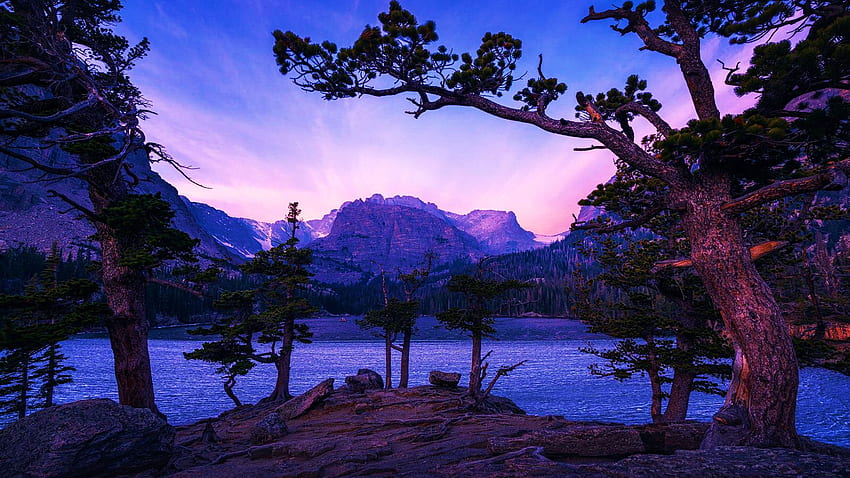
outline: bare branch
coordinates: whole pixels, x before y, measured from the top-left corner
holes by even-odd
[[[146,280],[150,283],[153,283],[162,285],[180,290],[189,293],[198,297],[202,297],[205,295],[200,291],[196,290],[190,287],[180,284],[165,280],[154,277],[150,277]]]
[[[720,209],[731,214],[739,214],[758,206],[778,199],[803,193],[821,190],[832,190],[841,189],[848,184],[848,174],[850,174],[850,158],[832,164],[824,172],[807,177],[776,182],[733,200],[723,205]]]
[[[75,104],[67,109],[60,111],[48,116],[39,116],[11,109],[0,108],[0,119],[9,118],[19,118],[34,122],[45,123],[54,122],[83,110],[94,105],[96,101],[95,97],[90,96],[87,100]]]
[[[636,229],[647,223],[667,208],[663,206],[656,206],[647,210],[639,217],[634,219],[613,224],[608,224],[597,221],[587,221],[580,223],[575,223],[571,225],[571,229],[580,230],[590,230],[601,233],[608,233],[623,230],[629,228]]]
[[[93,222],[97,222],[99,219],[97,215],[93,211],[71,199],[67,196],[54,190],[47,190],[49,196],[57,197],[71,206],[75,210],[79,211],[87,218]]]
[[[646,20],[639,12],[622,8],[611,9],[596,13],[594,7],[590,6],[588,15],[581,20],[581,23],[605,19],[626,20],[628,23],[626,27],[621,28],[615,25],[611,27],[622,35],[629,33],[636,33],[644,43],[646,49],[658,52],[671,57],[678,58],[682,53],[682,46],[668,41],[664,40],[655,33]]]
[[[753,262],[764,256],[788,245],[789,243],[785,241],[767,241],[751,247],[749,248],[750,256],[750,260]],[[691,259],[671,259],[656,263],[650,272],[655,273],[666,268],[678,268],[691,267],[693,264]]]
[[[66,175],[73,174],[74,170],[69,168],[58,168],[44,164],[27,156],[10,149],[4,147],[0,147],[0,153],[4,154],[13,158],[21,161],[32,166],[32,168],[49,174]]]

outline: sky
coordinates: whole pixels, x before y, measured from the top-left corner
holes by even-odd
[[[193,185],[165,165],[154,169],[192,201],[204,202],[237,217],[268,221],[283,219],[288,202],[299,201],[305,219],[317,219],[345,202],[377,193],[386,196],[411,195],[460,215],[476,209],[514,210],[521,226],[538,234],[556,234],[567,230],[579,208],[576,202],[615,172],[611,154],[605,151],[577,152],[573,148],[590,146],[592,142],[553,135],[531,126],[498,119],[469,108],[453,107],[426,113],[418,119],[404,112],[412,107],[403,97],[324,100],[318,94],[304,92],[279,73],[272,52],[272,30],[291,30],[314,41],[328,40],[348,47],[366,25],[377,25],[377,13],[387,10],[388,0],[219,0],[126,0],[118,32],[134,42],[149,37],[152,49],[130,74],[156,113],[142,124],[148,140],[163,144],[179,163],[198,168],[188,173],[206,189]],[[536,72],[539,53],[543,55],[543,72],[568,84],[567,94],[548,109],[550,116],[574,119],[574,92],[599,92],[621,86],[632,72],[648,80],[649,88],[664,105],[660,113],[676,127],[695,116],[673,59],[639,49],[639,39],[635,35],[620,36],[605,22],[580,23],[592,1],[485,1],[407,0],[400,3],[421,21],[435,20],[439,41],[458,53],[476,50],[485,31],[505,31],[522,40],[524,53],[516,72]],[[751,51],[713,37],[703,42],[703,55],[718,86],[725,74],[717,60],[745,65]],[[730,88],[720,85],[716,94],[723,113],[741,112],[753,99],[738,99]],[[636,124],[638,134],[650,132],[642,124]],[[499,101],[516,105],[507,94]]]

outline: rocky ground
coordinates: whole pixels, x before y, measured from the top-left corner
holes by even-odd
[[[401,390],[336,391],[319,400],[304,413],[285,420],[283,427],[275,417],[297,414],[290,408],[271,403],[237,409],[211,420],[177,428],[176,453],[167,470],[168,477],[242,477],[443,476],[461,477],[572,476],[621,477],[694,476],[728,477],[749,476],[850,476],[850,450],[824,447],[817,452],[730,447],[711,451],[694,451],[707,425],[694,423],[671,426],[630,426],[569,421],[557,416],[526,416],[506,399],[490,398],[480,411],[472,411],[461,390],[427,386]]]
[[[559,416],[527,416],[507,399],[491,397],[482,403],[473,403],[455,385],[460,375],[432,373],[432,385],[400,390],[383,390],[380,375],[363,369],[336,390],[330,378],[294,400],[247,405],[189,426],[171,427],[148,410],[133,409],[108,400],[86,400],[42,410],[0,431],[0,475],[14,477],[179,477],[183,478],[252,477],[338,477],[361,476],[392,477],[650,477],[850,477],[850,449],[808,442],[809,451],[725,447],[709,451],[697,449],[708,424],[702,423],[633,426],[569,421]]]

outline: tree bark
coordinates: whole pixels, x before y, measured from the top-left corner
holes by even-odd
[[[127,234],[122,234],[101,222],[93,221],[101,247],[101,263],[104,294],[112,315],[105,321],[114,358],[114,367],[119,397],[119,403],[137,408],[147,408],[160,415],[156,405],[148,345],[149,326],[146,316],[145,298],[146,279],[142,271],[122,265],[122,260],[130,255],[133,249],[132,238]],[[95,214],[101,214],[108,208],[115,205],[129,194],[120,172],[119,166],[98,168],[90,172],[88,178],[90,199]],[[81,156],[85,164],[97,162],[97,158]]]
[[[736,353],[733,365],[733,377],[722,409],[716,416],[703,445],[710,446],[716,444],[793,447],[798,445],[795,423],[798,369],[790,334],[771,291],[754,267],[737,217],[722,212],[719,206],[730,199],[729,182],[723,176],[706,176],[698,183],[693,183],[685,190],[674,188],[672,193],[686,205],[682,221],[691,245],[691,257],[695,268],[702,279],[713,302],[720,312]],[[734,424],[740,425],[741,432],[731,435],[722,427]],[[739,414],[740,420],[728,418]]]
[[[233,387],[235,386],[236,380],[235,376],[229,376],[223,385],[224,390],[227,395],[234,403],[236,407],[242,406],[241,402],[238,398],[233,391]]]
[[[692,391],[693,383],[697,376],[695,372],[687,367],[673,366],[673,377],[667,405],[661,421],[665,423],[674,423],[685,422],[689,405],[689,401]],[[688,353],[691,349],[693,345],[693,339],[690,337],[680,333],[676,335],[677,349],[683,353]],[[682,325],[692,328],[696,326],[693,316],[692,311],[687,309],[682,311],[685,315],[682,319]]]
[[[393,346],[392,335],[389,331],[385,331],[385,389],[391,389],[392,387],[391,381],[392,371],[392,354]]]
[[[288,317],[284,323],[284,327],[280,351],[278,359],[275,363],[277,374],[275,388],[267,400],[271,401],[286,400],[293,398],[289,390],[291,366],[291,359],[294,343],[294,319]]]
[[[684,422],[686,419],[693,383],[696,377],[694,372],[674,368],[674,374],[669,395],[667,406],[660,421],[664,423],[677,423]]]
[[[654,338],[651,334],[645,337],[649,351],[647,359],[649,364],[648,374],[652,391],[650,412],[652,421],[657,423],[662,421],[662,412],[663,392],[660,380],[660,369],[655,352]]]
[[[117,239],[113,231],[99,222],[96,226],[100,239],[102,255],[103,286],[108,305],[112,313],[106,324],[114,359],[114,366],[119,395],[119,403],[137,408],[147,408],[159,414],[156,407],[148,346],[148,325],[145,312],[145,279],[143,274],[120,264],[121,258],[125,257],[127,246]]]
[[[409,378],[410,352],[411,345],[412,329],[405,329],[403,333],[400,369],[400,373],[399,388],[408,388]]]
[[[481,349],[482,335],[480,331],[472,331],[472,347],[471,368],[468,387],[468,395],[473,398],[477,398],[481,389]]]

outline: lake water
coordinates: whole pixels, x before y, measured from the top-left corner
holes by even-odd
[[[496,325],[500,341],[485,341],[484,350],[492,350],[490,370],[524,360],[525,364],[498,382],[493,393],[510,398],[531,415],[562,415],[568,419],[642,423],[649,422],[650,392],[646,379],[638,378],[623,382],[589,375],[588,365],[599,359],[577,350],[591,341],[597,348],[612,342],[609,338],[588,333],[580,322],[564,319],[499,319]],[[185,329],[159,329],[151,332],[150,348],[157,402],[172,424],[185,424],[216,415],[234,406],[224,393],[214,365],[184,359],[182,354],[200,346],[201,340],[185,333]],[[337,386],[360,368],[370,368],[383,374],[383,343],[368,332],[360,330],[353,319],[323,318],[309,321],[315,334],[313,344],[298,344],[294,352],[291,391],[296,395],[327,378],[334,378]],[[806,368],[801,371],[797,418],[799,432],[825,442],[850,446],[850,377],[826,370]],[[117,399],[110,347],[105,336],[94,334],[74,338],[63,343],[63,350],[76,370],[73,382],[56,390],[59,403],[81,399],[103,397]],[[427,384],[429,370],[459,371],[465,383],[469,368],[470,341],[456,333],[437,328],[434,318],[420,318],[418,335],[411,348],[411,386]],[[274,380],[274,366],[264,365],[255,368],[248,376],[239,378],[235,391],[244,403],[253,403],[270,393]],[[693,393],[688,418],[707,421],[723,402],[722,397]]]

